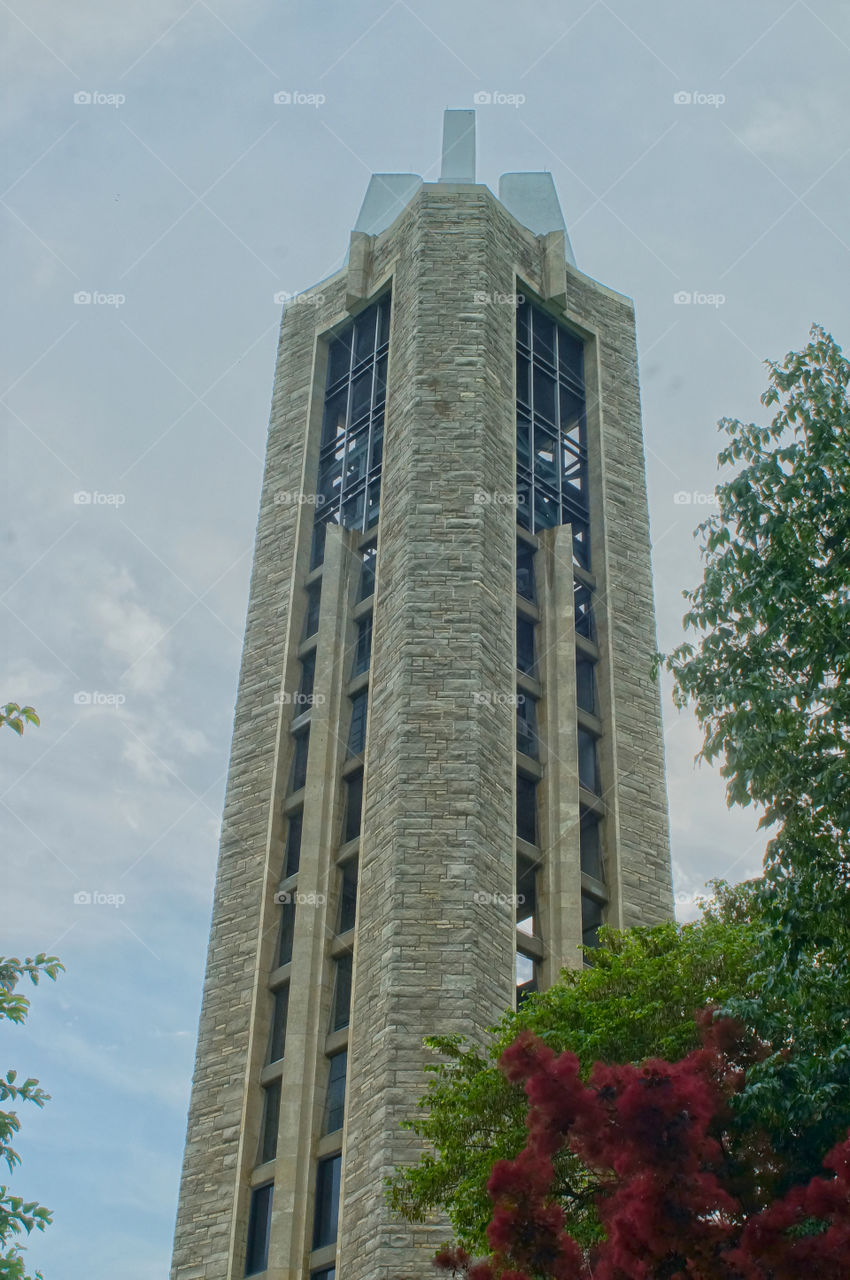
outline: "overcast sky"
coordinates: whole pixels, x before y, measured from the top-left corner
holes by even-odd
[[[719,416],[762,420],[763,360],[802,346],[815,320],[849,343],[850,11],[838,1],[697,0],[464,0],[269,3],[264,0],[154,0],[117,7],[112,0],[5,0],[3,258],[8,298],[1,355],[5,436],[2,698],[35,703],[43,727],[2,736],[3,952],[57,951],[68,969],[57,985],[38,989],[29,1028],[4,1034],[3,1063],[39,1077],[54,1099],[43,1113],[26,1114],[14,1187],[55,1209],[55,1226],[31,1244],[30,1261],[56,1280],[161,1280],[168,1268],[279,316],[274,294],[308,287],[340,266],[371,170],[438,174],[442,109],[472,106],[477,93],[514,98],[478,107],[479,180],[495,189],[501,171],[548,168],[553,171],[580,269],[636,300],[660,641],[668,649],[681,639],[682,590],[699,580],[693,533],[715,484]],[[751,813],[728,814],[717,771],[692,766],[700,735],[692,719],[676,714],[665,694],[673,846],[680,915],[711,875],[738,879],[758,871],[764,843]],[[74,903],[79,893],[111,896],[113,902]],[[281,92],[324,100],[275,104]]]

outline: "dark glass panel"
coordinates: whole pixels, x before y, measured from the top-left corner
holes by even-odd
[[[307,588],[307,606],[305,616],[304,635],[302,639],[306,639],[317,633],[320,613],[321,589],[321,582],[318,582]]]
[[[352,329],[348,328],[337,337],[332,339],[329,345],[327,386],[331,386],[341,378],[348,375],[350,366]]]
[[[337,959],[335,963],[336,971],[331,1026],[330,1031],[337,1031],[349,1025],[350,1013],[351,987],[353,957],[348,953]]]
[[[516,374],[517,384],[517,401],[520,406],[527,407],[530,405],[530,363],[529,359],[521,355],[517,355],[517,370]]]
[[[537,844],[537,784],[535,780],[528,778],[524,775],[518,773],[517,780],[517,833],[518,837],[532,844]]]
[[[270,1064],[284,1057],[285,1048],[289,995],[289,988],[288,984],[274,991],[268,1060]]]
[[[536,667],[535,654],[535,624],[522,616],[517,617],[517,666],[519,670],[532,676]]]
[[[372,615],[370,614],[360,619],[357,624],[357,636],[351,673],[352,677],[363,673],[369,669],[372,641]]]
[[[282,903],[278,955],[278,966],[286,965],[291,962],[293,949],[296,903],[294,895],[290,895],[289,901]]]
[[[559,371],[562,377],[569,379],[579,387],[583,387],[584,375],[584,345],[581,340],[575,337],[559,326],[558,331],[559,361]]]
[[[590,588],[576,579],[574,583],[574,607],[576,632],[588,639],[594,639],[594,633],[592,613],[592,596]]]
[[[273,1183],[252,1189],[249,1216],[245,1274],[249,1276],[261,1273],[267,1269],[269,1237],[273,1188]]]
[[[367,368],[353,380],[351,390],[350,423],[354,426],[358,424],[362,418],[368,415],[371,406],[373,373],[371,367]]]
[[[312,706],[315,676],[316,650],[311,650],[301,661],[301,676],[298,693],[296,695],[295,715],[301,714]]]
[[[355,322],[354,360],[355,366],[373,354],[376,342],[377,306],[372,306],[358,316]]]
[[[516,918],[517,927],[520,931],[533,935],[539,933],[536,921],[537,911],[537,863],[518,855],[517,859],[516,892],[517,899]]]
[[[598,931],[604,920],[604,905],[586,893],[582,893],[581,898],[582,922],[582,935],[583,945],[589,947],[595,947],[599,945]]]
[[[533,341],[534,355],[554,365],[555,357],[554,345],[555,341],[555,325],[553,320],[543,312],[535,307],[532,311]]]
[[[338,392],[328,398],[325,404],[323,419],[322,438],[322,447],[327,446],[344,435],[345,429],[348,398],[348,386],[344,385]]]
[[[297,791],[305,786],[309,748],[309,729],[304,729],[294,736],[293,755],[290,785],[290,792]]]
[[[317,1168],[313,1245],[314,1249],[334,1244],[337,1238],[339,1200],[342,1156],[338,1154],[327,1159],[319,1161]]]
[[[314,523],[310,563],[310,570],[314,569],[323,563],[328,522],[321,518],[321,510],[317,510],[316,518]]]
[[[537,758],[539,752],[536,701],[528,694],[520,691],[517,695],[517,750],[533,758]]]
[[[522,414],[517,414],[517,466],[526,472],[531,470],[531,435],[529,418]]]
[[[363,753],[365,746],[368,703],[368,690],[364,690],[351,698],[352,710],[347,749],[349,755],[359,755]]]
[[[357,891],[358,885],[358,864],[355,858],[344,865],[341,874],[340,897],[338,928],[338,933],[345,933],[354,927],[356,918]]]
[[[347,776],[346,781],[346,806],[343,833],[343,843],[352,840],[360,835],[362,810],[363,788],[363,775],[361,771]]]
[[[595,665],[592,661],[577,656],[576,665],[576,679],[577,701],[578,707],[592,714],[596,714],[597,708],[595,672]]]
[[[516,320],[517,342],[527,347],[529,344],[529,325],[530,307],[526,302],[517,306]]]
[[[590,791],[599,792],[599,783],[596,739],[584,729],[579,728],[577,732],[578,744],[578,771],[580,785]]]
[[[524,598],[532,602],[536,601],[534,562],[535,550],[523,541],[519,540],[517,544],[517,593]]]
[[[373,594],[375,582],[375,572],[377,556],[377,546],[373,542],[362,549],[362,566],[357,597],[358,603]]]
[[[556,425],[556,382],[555,377],[535,364],[533,368],[532,380],[533,384],[533,411],[535,423],[542,419],[552,427]]]
[[[264,1163],[275,1158],[277,1147],[281,1097],[281,1080],[277,1079],[265,1087],[261,1143],[259,1156],[260,1162]]]
[[[378,337],[379,347],[384,345],[389,341],[390,323],[390,298],[388,294],[379,304],[379,330]]]
[[[604,883],[604,873],[600,835],[599,820],[596,815],[588,812],[583,812],[580,821],[580,853],[581,871]]]
[[[297,873],[300,863],[300,857],[303,823],[303,812],[299,810],[288,817],[285,859],[285,878]]]
[[[328,1134],[343,1128],[347,1065],[347,1052],[343,1051],[330,1059],[323,1126],[323,1134]]]

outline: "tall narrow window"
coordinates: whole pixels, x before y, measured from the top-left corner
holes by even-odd
[[[590,640],[595,640],[593,621],[592,606],[592,594],[590,588],[575,578],[574,583],[574,605],[575,629],[578,634]]]
[[[590,812],[582,811],[580,822],[580,851],[581,871],[599,881],[604,882],[604,870],[598,817]]]
[[[519,670],[529,675],[534,675],[536,663],[535,656],[535,626],[533,622],[519,615],[517,621],[517,666]]]
[[[597,708],[595,670],[595,665],[592,661],[578,657],[576,663],[576,680],[577,702],[578,707],[592,714],[597,714]]]
[[[281,1096],[281,1081],[279,1077],[264,1088],[264,1097],[262,1131],[259,1158],[262,1164],[275,1158],[277,1149]]]
[[[537,917],[537,863],[520,855],[517,858],[516,893],[516,924],[518,930],[531,936],[538,934]]]
[[[273,1183],[268,1184],[252,1189],[249,1216],[245,1276],[251,1276],[267,1270],[269,1238],[273,1189]]]
[[[290,792],[299,791],[305,784],[306,780],[309,743],[309,727],[299,731],[293,738],[293,754],[290,784]]]
[[[535,550],[523,540],[517,539],[516,582],[517,594],[532,602],[536,601],[534,562]]]
[[[518,309],[516,362],[517,382],[517,519],[520,524],[532,531],[563,524],[572,525],[574,558],[578,566],[589,567],[589,506],[587,488],[587,448],[585,414],[584,363],[582,342],[540,308],[524,301]]]
[[[578,766],[579,782],[581,786],[594,793],[599,793],[600,787],[596,740],[593,735],[580,727],[577,732],[578,744]]]
[[[339,1201],[342,1154],[338,1154],[326,1159],[319,1161],[317,1169],[313,1240],[313,1248],[318,1249],[335,1243],[337,1238]]]
[[[338,957],[335,963],[336,970],[331,1025],[330,1031],[337,1031],[349,1025],[353,958],[350,952]]]
[[[355,927],[358,878],[358,864],[357,859],[352,859],[345,864],[341,873],[340,900],[338,924],[338,933],[342,934]]]
[[[372,639],[372,615],[370,614],[358,621],[357,628],[357,637],[351,675],[356,676],[368,670],[370,662]]]
[[[363,774],[361,770],[346,777],[346,795],[345,814],[343,826],[343,842],[347,842],[358,837],[361,829],[363,794]]]
[[[536,844],[538,827],[537,820],[537,781],[518,773],[517,778],[516,812],[517,816],[517,836],[531,844]]]
[[[536,702],[534,698],[520,690],[517,695],[517,750],[533,758],[537,758],[539,753]]]
[[[537,972],[537,965],[533,958],[519,951],[516,954],[516,980],[517,1008],[527,996],[538,989]]]
[[[371,542],[361,550],[362,564],[357,596],[358,603],[370,597],[374,592],[377,555],[377,543]]]
[[[274,991],[268,1060],[270,1064],[277,1061],[284,1057],[289,997],[289,988],[288,984]]]
[[[296,902],[294,895],[288,894],[288,900],[282,903],[278,955],[278,965],[282,966],[290,963],[292,958],[294,934]]]
[[[390,300],[388,294],[362,312],[330,341],[318,476],[316,521],[341,523],[345,527],[366,531],[377,521],[379,509],[386,387]]]
[[[309,710],[313,702],[315,675],[316,652],[313,648],[301,661],[301,677],[296,700],[295,714],[297,715]]]
[[[343,1125],[347,1067],[347,1052],[343,1051],[330,1058],[328,1080],[323,1125],[323,1134],[328,1134],[341,1129]]]
[[[599,929],[604,920],[604,905],[588,894],[582,892],[581,899],[582,923],[582,935],[583,945],[587,947],[595,947],[599,945]]]
[[[368,690],[364,690],[351,698],[352,710],[348,741],[348,756],[361,755],[365,749],[366,733],[366,724],[368,704]]]
[[[299,868],[303,825],[303,811],[299,809],[288,817],[284,868],[284,876],[288,877],[296,874]]]
[[[321,581],[309,585],[307,589],[307,608],[305,614],[304,634],[303,639],[309,638],[317,633],[320,613],[321,591]]]

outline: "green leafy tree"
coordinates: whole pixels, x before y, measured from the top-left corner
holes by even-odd
[[[22,1250],[18,1240],[35,1228],[43,1230],[51,1219],[50,1211],[34,1202],[26,1201],[11,1192],[9,1187],[0,1184],[0,1277],[4,1280],[27,1280]],[[20,1026],[26,1019],[30,1005],[29,999],[17,990],[19,982],[27,976],[36,985],[44,974],[54,980],[63,967],[56,957],[41,954],[21,961],[15,958],[0,958],[0,1017]],[[25,1101],[42,1108],[49,1097],[32,1077],[19,1083],[17,1072],[10,1070],[0,1080],[0,1103]],[[4,1160],[11,1172],[21,1161],[11,1144],[20,1128],[20,1122],[15,1111],[0,1110],[0,1159]]]
[[[38,726],[41,722],[33,707],[29,706],[20,707],[17,703],[9,703],[0,708],[0,726],[6,724],[20,736],[23,734],[25,722]]]
[[[850,726],[850,365],[831,336],[814,326],[807,347],[769,365],[769,385],[761,402],[777,411],[768,427],[726,418],[718,425],[731,439],[719,455],[720,465],[742,464],[734,477],[716,487],[719,509],[698,528],[705,570],[701,585],[685,594],[690,606],[684,625],[700,635],[667,657],[679,705],[692,704],[705,732],[700,756],[708,762],[720,757],[730,804],[762,806],[761,826],[771,829],[760,896],[762,925],[757,962],[759,996],[731,1001],[726,1010],[753,1028],[774,1050],[751,1075],[739,1106],[752,1122],[768,1129],[798,1181],[817,1172],[823,1154],[850,1126],[850,784],[847,753]]]
[[[429,1067],[431,1082],[419,1105],[421,1115],[408,1124],[429,1146],[416,1165],[400,1170],[387,1186],[390,1203],[399,1215],[411,1221],[423,1220],[435,1211],[448,1214],[458,1240],[472,1252],[487,1251],[486,1230],[493,1206],[486,1187],[496,1160],[513,1160],[525,1145],[527,1100],[519,1083],[509,1081],[497,1065],[500,1054],[524,1032],[537,1036],[556,1052],[575,1052],[586,1075],[595,1062],[639,1062],[652,1057],[681,1058],[699,1045],[699,1030],[693,1014],[745,990],[754,955],[756,929],[751,914],[752,886],[745,885],[733,890],[718,883],[716,901],[705,905],[701,920],[685,925],[671,923],[625,931],[601,930],[601,946],[592,952],[592,965],[581,970],[565,970],[551,988],[527,999],[518,1011],[506,1013],[494,1029],[485,1053],[469,1047],[461,1036],[433,1037],[427,1042],[444,1060]],[[567,1148],[555,1158],[555,1192],[566,1213],[569,1232],[584,1245],[592,1244],[600,1230],[594,1202],[598,1181]]]

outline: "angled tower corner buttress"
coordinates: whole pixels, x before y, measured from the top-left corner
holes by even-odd
[[[625,927],[670,918],[672,901],[659,695],[649,676],[655,635],[634,318],[631,303],[578,271],[549,175],[505,175],[499,199],[475,181],[473,113],[448,113],[442,181],[426,185],[415,175],[374,175],[342,270],[286,308],[282,323],[176,1231],[172,1280],[355,1280],[420,1279],[448,1228],[401,1223],[386,1208],[384,1179],[419,1151],[414,1136],[400,1128],[426,1086],[424,1036],[460,1032],[479,1044],[504,1009],[581,962],[602,921]]]

